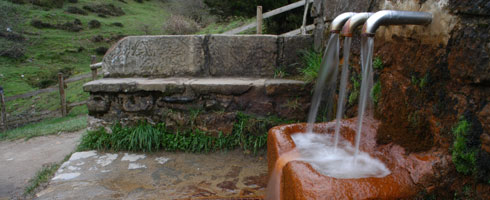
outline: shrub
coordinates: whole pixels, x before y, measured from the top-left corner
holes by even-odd
[[[101,24],[98,20],[91,20],[89,23],[89,28],[93,29],[98,28],[100,28]]]
[[[178,15],[171,15],[169,19],[167,20],[163,26],[163,31],[168,34],[173,35],[181,35],[192,34],[196,32],[200,29],[199,25],[194,21],[184,16]]]
[[[43,7],[50,8],[62,8],[64,3],[64,0],[31,0],[32,4]]]
[[[89,14],[85,11],[77,7],[73,6],[69,6],[66,11],[66,12],[74,14],[86,15]]]
[[[108,48],[106,47],[99,47],[95,49],[96,54],[99,55],[105,55],[105,54],[108,50]]]
[[[209,13],[209,9],[207,5],[205,4],[203,0],[172,0],[171,5],[171,10],[172,14],[184,16],[190,19],[194,20],[194,21],[202,26],[205,26],[215,21],[215,18]]]
[[[18,6],[12,4],[4,1],[0,1],[0,56],[3,56],[11,58],[18,59],[24,57],[24,54],[26,46],[26,38],[21,33],[22,29],[21,25],[24,24],[25,19],[22,10],[17,8]]]

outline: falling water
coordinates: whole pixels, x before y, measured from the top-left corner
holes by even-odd
[[[307,132],[312,132],[318,111],[319,106],[325,85],[326,83],[329,91],[335,91],[338,70],[339,56],[339,35],[336,33],[332,33],[326,48],[322,61],[321,66],[315,86],[311,105],[309,110]],[[333,95],[329,95],[327,101],[327,109],[333,105]]]
[[[354,159],[355,161],[359,152],[359,147],[362,129],[362,125],[364,114],[366,107],[367,98],[368,96],[370,77],[372,73],[372,62],[374,42],[374,38],[373,37],[363,38],[366,42],[362,42],[361,50],[362,66],[362,82],[361,84],[360,95],[358,113],[358,123],[355,142],[355,155]]]
[[[351,43],[352,38],[350,37],[345,37],[344,41],[343,56],[343,60],[344,60],[342,69],[340,85],[339,92],[339,96],[337,106],[336,120],[335,131],[334,144],[334,148],[336,151],[338,143],[340,133],[340,121],[342,118],[344,111],[345,100],[345,96],[349,71],[348,72],[349,63],[349,59]]]

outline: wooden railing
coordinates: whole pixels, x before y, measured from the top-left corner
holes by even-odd
[[[313,0],[302,0],[297,2],[278,8],[273,10],[262,14],[262,8],[260,5],[260,14],[259,12],[259,8],[257,8],[257,18],[256,22],[251,23],[231,30],[223,33],[224,34],[232,35],[237,34],[252,28],[257,27],[257,33],[260,34],[258,29],[262,30],[262,20],[271,17],[291,10],[300,7],[305,6],[306,10],[308,9],[307,5],[313,2]],[[303,22],[305,23],[306,21],[304,18]],[[306,16],[307,12],[305,12]],[[260,26],[256,25],[260,24]],[[302,29],[297,29],[300,30]]]
[[[68,108],[83,105],[88,101],[83,101],[71,103],[68,104],[66,100],[65,90],[67,87],[67,83],[73,82],[89,78],[93,80],[97,79],[97,69],[101,67],[102,63],[95,63],[95,56],[91,56],[91,63],[90,67],[92,72],[91,74],[84,74],[65,80],[63,74],[61,73],[58,74],[58,84],[50,87],[38,90],[17,95],[10,96],[6,97],[4,95],[4,89],[0,86],[0,130],[3,131],[7,130],[8,125],[13,123],[17,124],[19,120],[20,121],[26,121],[24,117],[20,117],[10,116],[8,121],[7,119],[6,102],[12,101],[23,98],[27,98],[39,95],[41,94],[54,92],[58,90],[60,95],[60,111],[57,115],[61,114],[61,116],[66,116]],[[28,120],[37,121],[44,118],[56,116],[52,111],[43,111],[35,116],[32,116],[27,120],[30,124],[30,121]]]

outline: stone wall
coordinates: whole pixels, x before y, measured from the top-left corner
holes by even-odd
[[[253,35],[187,35],[185,36],[132,36],[124,38],[112,47],[104,57],[102,68],[104,77],[151,77],[155,78],[172,77],[232,77],[272,77],[277,67],[295,69],[300,61],[299,50],[311,48],[313,40],[311,35],[297,36]]]
[[[253,115],[258,117],[275,116],[285,119],[305,121],[310,98],[309,87],[304,81],[280,79],[273,77],[278,69],[292,75],[297,75],[302,64],[300,51],[312,48],[312,35],[292,36],[254,35],[187,35],[185,36],[132,36],[124,38],[112,47],[104,57],[102,67],[104,78],[84,84],[84,90],[90,93],[90,99],[87,104],[89,112],[89,129],[96,129],[101,126],[108,127],[115,123],[126,125],[134,125],[143,120],[153,124],[164,122],[170,130],[197,129],[214,134],[221,132],[225,134],[231,133],[238,112]]]
[[[84,86],[84,90],[91,93],[90,99],[87,103],[90,117],[89,126],[92,130],[101,126],[107,127],[116,122],[126,125],[135,125],[142,120],[154,124],[164,122],[170,130],[183,130],[194,128],[214,134],[221,132],[230,135],[238,112],[258,116],[269,116],[273,115],[284,119],[297,120],[304,120],[309,106],[309,89],[303,81],[277,79],[245,78],[220,78],[216,79],[186,78],[151,79],[141,78],[108,78],[88,83]]]
[[[453,143],[452,129],[463,116],[472,125],[468,137],[471,148],[482,148],[481,153],[477,157],[477,164],[483,170],[477,176],[488,177],[490,162],[489,150],[490,118],[490,62],[489,58],[490,46],[490,4],[488,0],[407,0],[403,1],[393,0],[371,0],[368,7],[366,1],[351,1],[349,7],[345,7],[343,2],[333,0],[316,0],[315,4],[320,5],[328,19],[345,11],[376,11],[386,9],[432,12],[434,18],[430,26],[399,26],[381,27],[375,35],[375,57],[380,57],[385,68],[375,71],[375,77],[381,83],[381,97],[376,108],[376,117],[383,122],[378,131],[378,143],[385,144],[393,142],[402,146],[409,151],[426,151],[437,148],[445,153],[443,158],[450,160],[450,149]],[[439,173],[430,185],[428,191],[438,188],[445,188],[440,191],[455,190],[461,182],[450,183],[455,174],[452,162],[438,167]],[[354,74],[360,74],[359,51],[360,46],[359,37],[354,37],[352,65]],[[355,116],[357,105],[351,105],[347,111],[349,116]],[[480,187],[479,191],[485,189],[488,195],[488,187]]]

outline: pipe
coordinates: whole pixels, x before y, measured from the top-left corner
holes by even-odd
[[[402,11],[386,10],[376,12],[376,13],[370,17],[368,19],[364,25],[363,28],[362,34],[370,37],[374,37],[375,33],[379,26],[386,25],[424,25],[432,23],[432,14],[425,12]]]
[[[347,20],[356,14],[355,12],[346,12],[339,15],[332,21],[331,26],[331,32],[336,33],[340,33],[340,31],[342,28],[342,27]]]
[[[342,29],[342,35],[346,37],[351,37],[353,36],[353,32],[355,29],[357,27],[363,24],[368,18],[374,14],[375,13],[367,12],[363,12],[361,13],[355,14],[355,15],[349,18],[349,19],[345,24]]]

